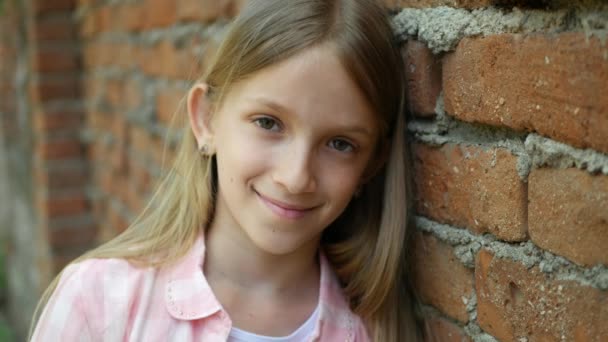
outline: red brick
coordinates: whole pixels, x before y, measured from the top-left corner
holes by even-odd
[[[452,247],[438,240],[433,236],[417,232],[415,236],[413,257],[414,285],[423,302],[432,305],[445,314],[465,324],[468,320],[468,315],[463,299],[468,301],[473,291],[473,272],[461,264],[454,254]]]
[[[99,139],[88,144],[86,152],[86,157],[91,163],[93,165],[99,160],[101,159],[100,156],[102,153],[103,147]]]
[[[150,76],[159,76],[163,75],[164,67],[164,61],[161,60],[161,56],[163,53],[161,46],[167,44],[169,44],[165,42],[154,45],[156,46],[150,46],[136,49],[136,54],[139,66],[142,71],[146,74]]]
[[[129,43],[116,43],[112,49],[114,53],[114,65],[125,69],[129,69],[137,66],[137,63],[133,44]]]
[[[437,316],[425,317],[425,321],[430,331],[432,337],[429,341],[454,342],[470,342],[471,340],[464,332],[462,328],[458,325],[444,318]]]
[[[114,236],[124,231],[129,225],[128,220],[118,211],[117,211],[115,207],[109,204],[107,214],[107,223]]]
[[[123,206],[127,206],[129,201],[129,197],[128,190],[130,182],[125,173],[115,171],[111,173],[113,173],[112,190],[112,196],[120,201]]]
[[[152,143],[152,139],[151,135],[144,127],[131,125],[129,128],[129,141],[135,152],[140,154],[144,153],[144,155],[149,148]]]
[[[102,170],[98,169],[96,171],[96,183],[100,188],[100,189],[104,194],[106,196],[113,196],[113,185],[114,181],[113,177],[114,177],[109,167],[105,166]]]
[[[117,109],[121,109],[123,106],[124,88],[124,84],[122,80],[107,80],[105,86],[105,99],[113,108]]]
[[[80,89],[81,85],[79,79],[73,76],[69,76],[56,79],[46,79],[33,81],[30,85],[30,94],[32,101],[41,102],[56,100],[63,100],[78,99],[80,95]]]
[[[89,7],[94,5],[96,3],[100,1],[98,0],[77,0],[77,3],[78,7],[84,7],[89,6]]]
[[[441,91],[441,66],[440,59],[434,56],[424,43],[416,41],[410,41],[404,46],[403,53],[407,82],[407,99],[410,112],[414,113],[420,116],[434,116],[436,103],[438,97]]]
[[[83,149],[82,145],[80,141],[76,139],[71,139],[66,139],[51,141],[42,141],[37,144],[36,148],[37,152],[37,156],[45,160],[55,160],[62,159],[77,158],[81,157],[83,153]]]
[[[32,53],[30,58],[33,71],[42,72],[61,72],[79,70],[78,56],[77,52],[68,49],[52,48]]]
[[[141,87],[138,82],[131,79],[126,81],[124,92],[124,103],[127,110],[128,110],[140,107],[142,100],[142,91]]]
[[[88,99],[95,100],[100,97],[102,93],[105,86],[104,82],[98,78],[88,77],[84,82],[84,97]]]
[[[104,157],[110,164],[114,172],[123,172],[127,169],[126,159],[126,155],[125,142],[119,141],[110,146],[109,153]]]
[[[31,36],[32,41],[36,40],[45,42],[60,41],[71,41],[75,40],[76,32],[76,26],[72,18],[71,17],[55,18],[39,19],[35,21],[31,30],[32,38]]]
[[[126,116],[119,114],[112,117],[112,124],[110,128],[110,132],[111,132],[113,136],[115,141],[121,144],[127,141],[128,137],[128,124]]]
[[[33,122],[35,130],[39,132],[65,130],[76,130],[81,128],[83,124],[83,116],[82,112],[77,111],[65,110],[67,111],[52,112],[38,111],[34,113]]]
[[[607,293],[597,289],[581,285],[574,281],[558,280],[551,280],[536,267],[528,269],[523,265],[513,261],[494,257],[489,251],[483,250],[478,255],[475,273],[476,281],[478,322],[481,328],[501,341],[520,341],[524,338],[530,341],[602,341],[603,337],[608,336],[608,300]]]
[[[92,111],[87,112],[87,123],[90,128],[95,132],[102,132],[111,129],[113,119],[113,115],[111,113],[99,111],[92,110]]]
[[[146,28],[150,28],[168,26],[175,23],[177,18],[177,6],[175,1],[159,0],[144,0],[144,4],[145,16],[144,14],[145,26]]]
[[[117,28],[126,31],[138,31],[144,28],[145,22],[144,18],[145,10],[142,4],[136,4],[124,4],[120,6],[117,10]]]
[[[51,264],[53,274],[57,274],[63,270],[66,266],[82,254],[74,251],[67,252],[60,250],[58,251],[52,251],[52,257]]]
[[[124,48],[125,44],[104,42],[97,42],[93,43],[89,43],[85,45],[83,56],[85,66],[92,68],[100,66],[106,66],[123,65],[130,62],[129,60],[125,61],[118,61],[118,59],[125,58],[125,59],[132,58],[131,51],[130,49]]]
[[[52,196],[49,198],[39,198],[39,208],[44,216],[51,218],[63,216],[77,215],[85,213],[88,208],[85,196],[81,193],[77,193],[77,194],[61,196],[62,197]]]
[[[34,174],[38,185],[46,188],[50,190],[57,190],[75,188],[83,188],[88,182],[86,171],[82,168],[71,168],[51,169],[38,167],[34,169]]]
[[[124,43],[106,43],[101,46],[103,50],[100,57],[100,62],[102,65],[115,66],[120,66],[125,68],[129,68],[135,65],[135,61],[133,59],[133,48],[130,44]]]
[[[580,265],[608,264],[608,255],[607,251],[608,241],[608,176],[602,175],[592,175],[585,171],[577,169],[543,169],[533,169],[529,177],[529,233],[533,242],[542,248],[563,256]]]
[[[97,233],[96,227],[89,223],[88,225],[82,226],[73,225],[49,229],[49,242],[52,248],[58,248],[81,247],[90,246],[92,247],[95,241]]]
[[[432,147],[415,143],[413,147],[415,173],[416,207],[417,212],[439,222],[465,227],[476,233],[490,232],[500,238],[509,241],[519,241],[526,238],[527,223],[526,221],[527,211],[526,185],[520,180],[516,169],[517,157],[505,149],[446,144],[441,147]]]
[[[88,69],[93,68],[100,64],[98,56],[101,50],[97,47],[99,43],[86,43],[82,49],[83,53],[83,66]]]
[[[496,0],[383,0],[386,7],[393,8],[423,8],[443,6],[448,6],[456,8],[463,8],[472,9],[484,7],[492,5]]]
[[[33,2],[33,10],[35,13],[40,14],[51,12],[62,12],[71,11],[75,8],[76,2],[75,0],[55,0],[51,1],[47,0],[37,0]]]
[[[191,80],[196,79],[202,73],[201,62],[201,56],[196,55],[196,47],[201,44],[197,41],[188,42],[185,47],[181,48],[176,47],[172,42],[167,41],[163,41],[153,47],[149,48],[144,51],[142,69],[148,74],[156,76],[163,76],[173,78]]]
[[[98,32],[102,32],[113,31],[115,28],[114,20],[116,16],[116,7],[112,5],[104,5],[106,6],[99,7],[94,13],[96,20]]]
[[[177,0],[177,15],[180,20],[203,22],[209,23],[227,15],[232,4],[232,0]]]
[[[167,126],[171,123],[171,120],[178,110],[180,103],[184,98],[187,93],[186,91],[179,89],[164,89],[159,91],[156,100],[157,117],[158,121]]]
[[[99,224],[102,220],[103,217],[106,217],[106,213],[107,207],[106,209],[107,200],[104,198],[98,198],[91,201],[92,213],[95,221],[99,226]]]
[[[79,33],[81,37],[87,38],[91,37],[99,32],[100,32],[100,25],[98,16],[94,13],[90,13],[83,18],[81,22],[82,22],[79,29]]]
[[[462,120],[512,128],[517,130],[532,131],[581,148],[591,148],[608,153],[608,140],[605,135],[608,130],[608,97],[603,95],[608,93],[608,64],[605,59],[605,51],[599,38],[593,36],[586,38],[584,33],[563,33],[550,35],[520,35],[506,34],[475,38],[465,38],[459,44],[455,52],[444,57],[443,74],[443,85],[447,112]]]

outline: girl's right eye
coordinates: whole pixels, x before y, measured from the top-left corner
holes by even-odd
[[[260,117],[253,120],[253,122],[259,127],[265,130],[274,131],[279,131],[280,129],[279,123],[274,119],[270,117]]]

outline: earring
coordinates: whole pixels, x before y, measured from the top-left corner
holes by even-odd
[[[203,144],[199,149],[199,153],[204,156],[207,156],[208,154],[209,148],[207,144]]]

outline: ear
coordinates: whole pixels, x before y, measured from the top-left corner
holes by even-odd
[[[211,124],[212,115],[211,104],[207,96],[209,87],[206,83],[196,83],[189,91],[187,99],[187,109],[191,128],[197,142],[199,150],[206,144],[211,152],[213,150],[213,128]]]

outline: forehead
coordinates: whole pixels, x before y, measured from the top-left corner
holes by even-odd
[[[314,115],[319,115],[330,121],[338,121],[343,123],[364,125],[374,129],[377,124],[377,117],[363,94],[342,65],[331,47],[315,47],[255,73],[251,76],[235,84],[228,94],[226,104],[232,104],[255,101],[259,99],[278,103],[293,113],[304,117]]]

